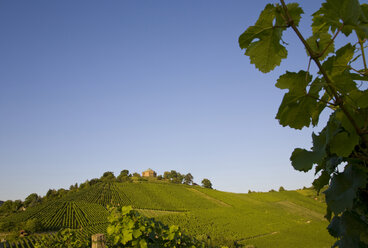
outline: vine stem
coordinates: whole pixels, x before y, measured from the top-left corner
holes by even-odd
[[[365,55],[364,50],[364,48],[363,43],[365,42],[358,37],[359,42],[361,49],[363,62],[365,71],[365,75],[367,72],[367,67]]]
[[[368,140],[365,135],[365,134],[359,127],[356,122],[351,115],[346,107],[345,107],[343,99],[334,88],[331,80],[328,76],[326,70],[322,66],[318,58],[318,54],[316,54],[306,41],[296,26],[288,11],[287,7],[284,0],[280,0],[281,3],[286,15],[287,21],[287,25],[289,25],[294,31],[305,47],[309,53],[311,57],[318,67],[320,72],[323,76],[327,85],[326,92],[335,99],[335,104],[339,106],[350,122],[353,126],[357,134],[362,138],[364,143],[368,146]]]
[[[344,26],[344,24],[341,25],[341,26],[335,34],[334,36],[329,43],[325,48],[318,56],[319,57],[323,56],[323,55],[327,50],[331,44],[333,44],[334,41],[337,36],[340,32]]]

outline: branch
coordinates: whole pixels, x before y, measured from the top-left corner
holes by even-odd
[[[334,41],[337,36],[344,26],[344,24],[342,24],[342,25],[335,34],[331,41],[329,43],[325,48],[318,56],[319,57],[323,56],[323,55],[327,50],[331,44],[333,44]]]
[[[363,76],[367,75],[366,74],[353,68],[354,67],[349,66],[349,70],[350,69]]]
[[[307,50],[309,53],[311,57],[318,67],[326,82],[327,86],[326,90],[329,95],[335,99],[335,104],[339,106],[353,126],[357,134],[362,138],[364,143],[368,146],[368,140],[365,135],[364,133],[359,127],[347,109],[344,104],[343,99],[334,88],[331,80],[322,66],[318,58],[318,55],[313,51],[300,32],[296,26],[288,11],[287,7],[284,1],[285,0],[280,0],[287,18],[287,24],[290,25]]]
[[[323,100],[317,97],[315,97],[309,94],[306,94],[306,96],[310,97],[320,102],[326,103],[327,104],[331,106],[337,106],[337,104],[326,101]]]
[[[365,40],[363,40],[359,39],[359,38],[358,36],[359,41],[360,48],[361,48],[363,63],[364,65],[365,73],[367,73],[367,65],[364,51],[364,47],[363,44]]]
[[[277,25],[273,26],[273,28],[287,28],[290,26],[284,25]]]

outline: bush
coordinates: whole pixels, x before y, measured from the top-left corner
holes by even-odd
[[[81,239],[78,235],[76,230],[68,229],[65,229],[61,230],[57,233],[55,238],[50,238],[50,236],[44,235],[41,240],[37,241],[34,246],[34,248],[46,248],[44,247],[51,248],[90,248],[90,244],[89,240],[85,239]]]
[[[110,224],[107,229],[108,239],[108,247],[116,248],[121,247],[189,247],[193,248],[200,247],[207,247],[206,244],[184,234],[179,227],[174,225],[170,226],[165,225],[160,222],[141,216],[138,212],[133,210],[131,206],[125,206],[120,209],[112,209],[108,219]]]
[[[35,219],[30,219],[25,222],[23,226],[23,229],[29,233],[34,233],[40,231],[42,231],[42,224],[39,219],[33,218]]]

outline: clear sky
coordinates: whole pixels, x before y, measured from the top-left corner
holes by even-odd
[[[160,174],[167,170],[176,170],[182,173],[192,173],[197,184],[204,178],[210,179],[215,189],[233,192],[266,191],[284,186],[287,190],[311,185],[314,175],[294,171],[288,158],[295,147],[311,148],[311,128],[300,131],[281,127],[275,117],[284,92],[273,86],[281,73],[307,68],[308,61],[304,49],[291,31],[287,32],[285,39],[289,44],[289,56],[279,69],[267,74],[260,73],[238,47],[238,37],[248,26],[253,24],[268,1],[158,0],[136,1],[54,0],[0,0],[0,200],[21,199],[34,192],[43,195],[51,188],[67,188],[72,184],[101,176],[106,171],[113,171],[117,176],[122,169],[139,172],[151,167]],[[320,7],[320,1],[300,1],[305,13],[301,28],[303,32],[309,34],[310,15]]]

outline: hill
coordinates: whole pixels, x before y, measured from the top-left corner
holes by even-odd
[[[88,236],[92,234],[106,231],[108,211],[107,206],[116,206],[131,205],[146,217],[152,217],[166,224],[175,224],[180,226],[189,234],[199,239],[206,240],[210,237],[212,244],[222,244],[230,246],[251,244],[257,247],[330,247],[332,243],[332,239],[326,231],[327,221],[324,220],[325,204],[318,198],[314,198],[314,193],[310,190],[242,194],[230,193],[193,186],[169,183],[149,182],[123,183],[115,182],[111,183],[99,183],[57,199],[48,201],[25,210],[0,219],[3,224],[10,223],[14,225],[36,219],[40,221],[45,230],[57,230],[64,227],[83,230],[83,234]]]

